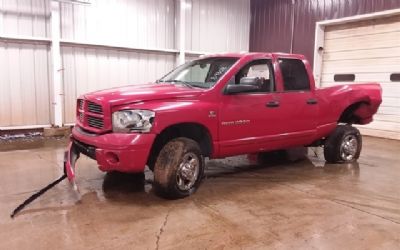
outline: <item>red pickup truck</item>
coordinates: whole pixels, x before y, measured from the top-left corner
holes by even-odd
[[[71,139],[65,159],[65,170],[70,181],[74,180],[75,163],[81,153],[95,159],[102,171],[143,172],[146,165],[154,172],[154,182],[153,187],[159,195],[169,198],[181,198],[192,194],[199,186],[203,176],[205,167],[204,157],[219,158],[241,154],[265,152],[299,146],[323,146],[326,161],[334,163],[354,161],[359,157],[362,143],[360,131],[351,124],[367,124],[371,121],[381,102],[381,89],[379,84],[375,83],[336,86],[318,89],[315,84],[310,66],[304,56],[300,55],[277,53],[231,53],[206,56],[179,66],[156,82],[151,84],[127,86],[89,93],[78,98],[76,112],[76,124],[72,131]]]

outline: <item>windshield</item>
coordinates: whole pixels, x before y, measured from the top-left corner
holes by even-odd
[[[219,57],[217,58],[206,58],[192,61],[182,65],[178,67],[159,80],[158,82],[163,82],[178,83],[186,85],[191,87],[210,88],[219,80],[221,76],[225,74],[230,67],[239,59],[237,58],[225,58]]]

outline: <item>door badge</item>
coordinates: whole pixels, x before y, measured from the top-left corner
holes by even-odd
[[[215,118],[216,116],[216,112],[214,111],[209,111],[209,116],[208,114],[209,118]]]

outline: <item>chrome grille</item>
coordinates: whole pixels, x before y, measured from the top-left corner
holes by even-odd
[[[104,124],[103,119],[101,118],[99,118],[91,116],[87,116],[87,121],[89,126],[94,128],[101,129],[103,128]]]
[[[102,106],[93,102],[88,101],[88,111],[94,113],[98,114],[102,114],[103,113]]]
[[[100,130],[104,130],[106,126],[105,127],[104,115],[104,111],[101,105],[91,101],[84,99],[78,99],[77,102],[77,120],[79,124],[82,129],[88,129],[89,131],[93,131],[93,129]],[[98,131],[96,132],[100,132],[102,131]]]
[[[78,108],[82,110],[84,109],[84,100],[82,99],[78,99]]]

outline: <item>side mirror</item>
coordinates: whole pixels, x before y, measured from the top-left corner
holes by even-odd
[[[256,92],[260,90],[260,87],[255,85],[241,84],[239,85],[228,85],[225,90],[225,93],[228,94],[233,94],[249,92]]]
[[[258,77],[242,77],[240,80],[240,85],[250,85],[261,86],[262,84],[262,79]]]
[[[242,77],[240,80],[240,84],[238,85],[227,85],[225,92],[227,94],[232,94],[250,92],[257,92],[261,89],[262,85],[262,81],[260,78],[256,77]]]

